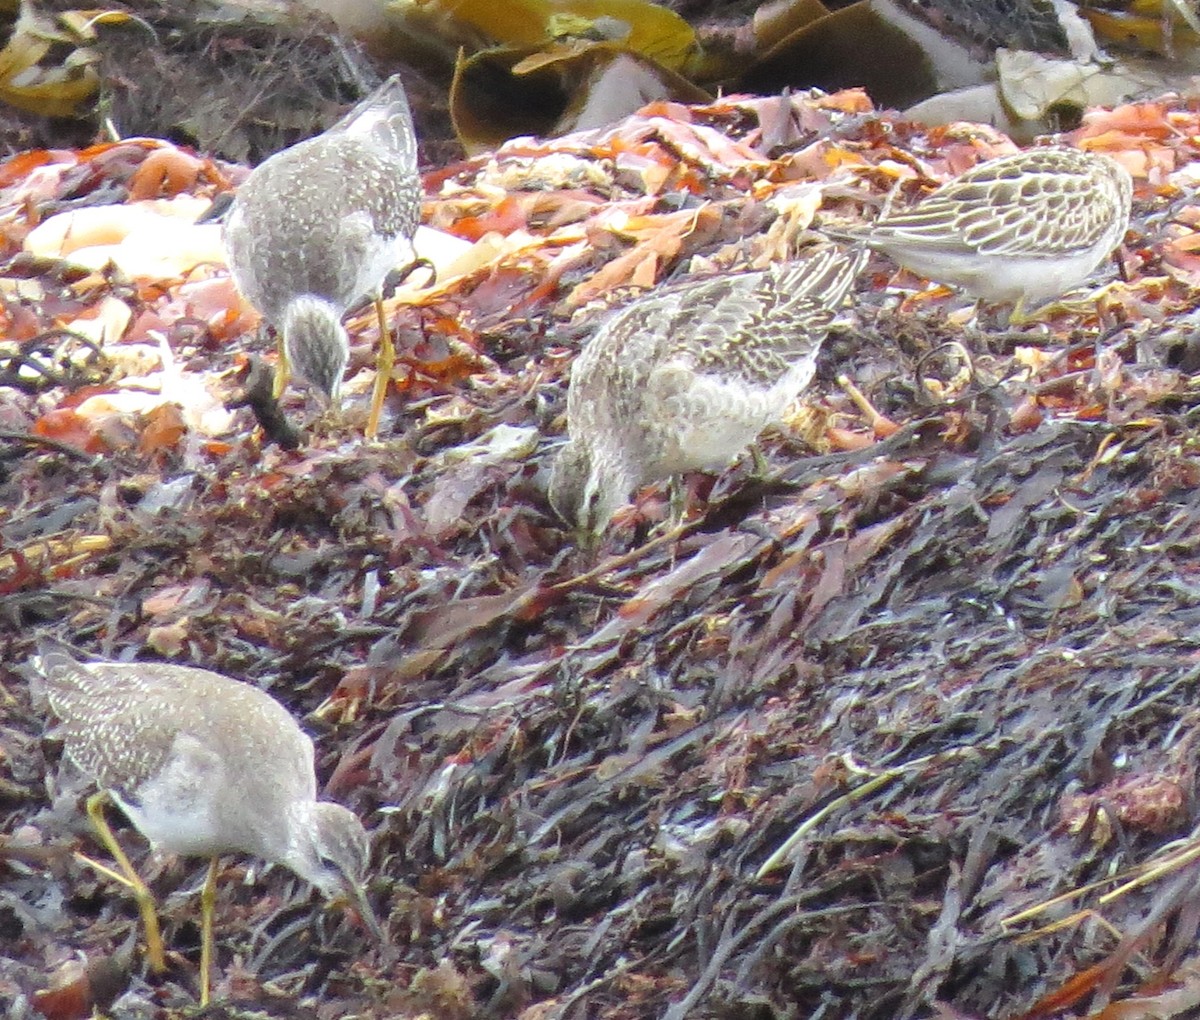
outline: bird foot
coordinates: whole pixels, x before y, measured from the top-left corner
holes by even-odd
[[[1074,315],[1082,317],[1102,315],[1103,309],[1113,284],[1109,284],[1099,289],[1082,294],[1074,298],[1064,297],[1047,302],[1031,310],[1026,310],[1020,300],[1009,315],[1008,326],[1019,327],[1043,323],[1059,315]]]

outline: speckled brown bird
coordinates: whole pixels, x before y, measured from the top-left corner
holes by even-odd
[[[144,923],[151,966],[161,971],[165,963],[152,896],[124,855],[103,818],[103,797],[108,794],[156,849],[177,854],[212,858],[202,900],[201,1000],[208,1002],[217,857],[229,853],[249,854],[284,865],[328,895],[347,894],[377,937],[384,937],[362,891],[369,850],[368,837],[359,819],[344,806],[317,800],[313,743],[283,706],[258,688],[203,669],[160,663],[80,662],[58,645],[44,644],[35,660],[68,757],[101,791],[88,801],[88,811],[103,842],[119,863],[119,878],[134,890]]]
[[[568,397],[568,440],[554,460],[548,491],[551,504],[562,517],[578,526],[589,544],[600,538],[615,512],[642,485],[690,471],[720,471],[747,448],[766,426],[777,420],[813,377],[818,351],[865,258],[865,250],[848,254],[831,245],[812,257],[758,271],[692,280],[643,295],[608,319],[580,353],[572,368]]]
[[[402,82],[395,75],[327,131],[272,156],[253,171],[240,188],[225,221],[223,234],[231,273],[239,290],[282,335],[282,354],[275,395],[285,387],[290,369],[336,405],[350,347],[341,319],[354,304],[367,297],[374,299],[380,328],[380,353],[367,430],[369,439],[377,435],[381,410],[394,361],[394,350],[382,303],[382,286],[390,270],[415,260],[412,243],[420,219],[421,195],[415,134]]]
[[[863,242],[915,273],[939,283],[956,285],[978,300],[1015,303],[1014,320],[1021,320],[1023,307],[1057,297],[1082,284],[1121,241],[1129,225],[1133,181],[1122,165],[1104,155],[1063,147],[1033,149],[984,162],[936,189],[912,207],[891,212],[865,228],[831,233]]]

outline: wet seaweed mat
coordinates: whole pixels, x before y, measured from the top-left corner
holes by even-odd
[[[1,808],[3,814],[0,991],[20,1011],[80,949],[127,1015],[192,1003],[198,948],[191,863],[149,860],[132,830],[118,833],[159,896],[174,969],[160,982],[145,977],[126,897],[73,862],[77,793],[57,793],[57,748],[19,670],[38,635],[67,637],[92,654],[186,662],[263,685],[315,733],[323,795],[352,807],[374,832],[372,903],[387,905],[393,960],[279,872],[219,886],[214,999],[270,1015],[718,1016],[1001,1017],[1095,1012],[1106,997],[1186,997],[1193,986],[1194,865],[1179,844],[1195,827],[1197,417],[1200,394],[1187,374],[1195,347],[1195,111],[1177,99],[1093,115],[1069,142],[1111,153],[1135,176],[1134,216],[1116,280],[1100,299],[1016,333],[878,260],[858,280],[852,324],[828,340],[803,406],[765,439],[766,477],[743,464],[693,484],[687,518],[669,531],[664,487],[651,485],[618,515],[595,558],[575,548],[544,502],[548,459],[562,437],[570,361],[607,310],[661,279],[761,265],[795,251],[825,216],[853,221],[900,180],[905,199],[1010,145],[984,128],[927,132],[872,111],[859,93],[651,108],[617,127],[540,145],[528,141],[425,175],[425,223],[471,242],[476,261],[428,289],[388,301],[400,356],[379,445],[362,444],[354,427],[311,423],[298,396],[283,406],[306,440],[293,452],[262,441],[248,411],[226,411],[248,358],[265,350],[219,265],[200,260],[64,273],[66,255],[30,256],[31,211],[74,208],[100,180],[121,197],[154,143],[24,157],[3,179],[0,227],[9,258],[0,450]],[[347,401],[362,404],[371,385],[372,316],[351,318]],[[1022,911],[1159,858],[1174,869],[1110,898],[1100,885],[1041,915]],[[224,190],[228,168],[197,160],[183,198]],[[1071,926],[1022,937],[1079,910]],[[76,1013],[42,997],[48,1015]]]

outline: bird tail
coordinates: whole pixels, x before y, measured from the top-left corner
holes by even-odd
[[[867,260],[868,250],[861,244],[848,251],[835,245],[828,245],[820,249],[816,254],[805,260],[786,264],[779,270],[791,278],[783,281],[781,289],[788,293],[793,301],[819,301],[826,309],[837,310],[844,303]]]
[[[29,682],[29,688],[36,704],[48,701],[52,693],[66,678],[75,676],[80,670],[80,664],[69,646],[55,639],[43,636],[38,639],[35,653],[24,666],[19,669]]]
[[[823,221],[820,226],[820,233],[832,240],[854,245],[865,250],[863,256],[865,260],[867,250],[870,246],[875,223],[885,222],[890,215],[894,204],[901,192],[903,181],[898,179],[884,198],[880,210],[869,223],[855,223],[851,225],[829,224]],[[875,200],[864,198],[863,200],[875,204]]]
[[[415,174],[418,168],[418,154],[416,136],[409,105],[400,74],[391,76],[370,95],[361,101],[331,129],[352,135],[367,136],[384,143],[397,158],[404,160],[409,170]]]
[[[78,667],[79,663],[72,650],[67,644],[52,638],[42,636],[37,640],[35,656],[30,660],[30,665],[44,675],[48,676],[61,671]]]

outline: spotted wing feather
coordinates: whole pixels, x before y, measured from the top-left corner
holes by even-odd
[[[42,646],[39,651],[38,666],[52,711],[60,721],[58,732],[64,742],[66,754],[79,770],[94,780],[102,788],[128,792],[159,771],[170,758],[174,734],[154,724],[156,712],[170,712],[170,706],[148,697],[133,673],[114,679],[93,673],[60,648]]]
[[[199,743],[219,757],[249,790],[278,781],[254,766],[264,761],[289,764],[279,772],[311,799],[315,794],[312,743],[283,706],[253,686],[203,669],[166,663],[79,662],[61,647],[49,646],[39,650],[37,669],[41,673],[51,709],[58,718],[67,756],[100,786],[127,795],[160,772],[179,751],[179,738]]]
[[[686,357],[698,372],[731,377],[749,386],[768,386],[780,379],[802,359],[812,359],[865,261],[865,248],[848,254],[831,245],[807,260],[776,265],[763,272],[718,278],[708,284],[713,293],[683,302],[673,334],[677,341],[672,355]]]
[[[1128,221],[1130,193],[1127,176],[1105,158],[1066,149],[1046,149],[1022,153],[981,164],[938,189],[912,208],[891,213],[862,235],[869,245],[887,251],[915,251],[925,249],[942,253],[1005,255],[1052,259],[1080,252],[1100,242],[1115,222]],[[1097,187],[1111,181],[1114,187]]]
[[[768,270],[689,281],[642,296],[607,320],[576,361],[567,409],[571,420],[619,420],[629,414],[629,403],[643,398],[651,373],[671,359],[685,359],[696,372],[743,376],[752,386],[778,378],[798,359],[811,355],[850,289],[866,257],[862,249],[849,255],[831,246],[807,260],[775,266]]]

